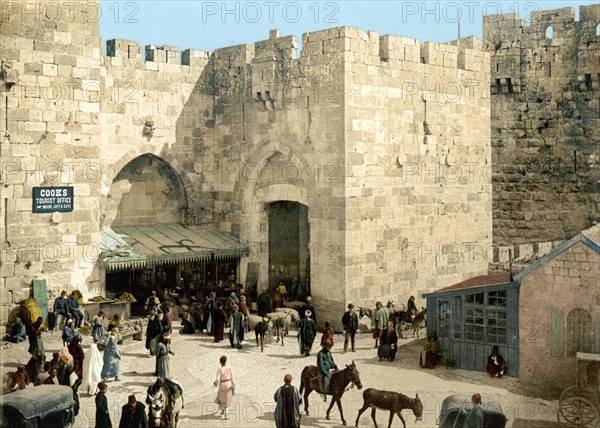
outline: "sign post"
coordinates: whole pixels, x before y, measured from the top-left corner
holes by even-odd
[[[74,190],[73,186],[62,186],[58,187],[33,187],[32,192],[32,198],[33,202],[32,209],[33,213],[69,212],[73,211],[74,201]]]

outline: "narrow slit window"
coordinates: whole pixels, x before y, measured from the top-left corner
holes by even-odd
[[[585,74],[585,84],[586,90],[592,90],[592,81],[591,74]]]
[[[495,79],[495,82],[496,90],[498,94],[502,93],[501,79]]]
[[[513,87],[512,80],[511,78],[507,78],[506,80],[508,91],[508,93],[512,94],[513,92]]]

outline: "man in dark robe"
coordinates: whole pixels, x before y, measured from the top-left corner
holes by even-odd
[[[488,357],[486,369],[490,377],[502,377],[505,373],[506,364],[504,359],[499,353],[498,346],[493,346],[492,350],[492,354]]]
[[[162,333],[162,324],[157,313],[154,307],[151,311],[150,309],[146,333],[146,343],[145,345],[146,349],[150,350],[150,356],[152,355],[152,351],[150,348],[150,342],[160,334]]]
[[[300,317],[303,317],[307,310],[311,312],[311,317],[315,323],[317,323],[317,319],[316,310],[315,306],[312,303],[312,299],[309,295],[306,299],[306,304],[301,308],[300,313]]]
[[[165,306],[163,312],[162,323],[163,327],[163,331],[168,331],[169,334],[172,334],[172,320],[173,314],[171,311],[170,306],[166,305]]]
[[[119,428],[148,428],[148,421],[146,413],[144,404],[137,402],[135,395],[130,395],[128,399],[128,403],[122,407],[121,417],[120,421]]]
[[[296,301],[301,299],[303,294],[302,289],[302,287],[298,279],[298,277],[294,277],[290,287],[288,295],[289,297],[289,301]]]
[[[38,317],[38,319],[30,326],[28,334],[29,344],[29,353],[33,355],[37,349],[42,353],[45,353],[45,350],[41,334],[43,327],[44,329],[43,317]]]
[[[232,348],[236,347],[238,349],[242,348],[241,342],[243,341],[244,337],[244,318],[236,303],[232,308],[232,313],[230,319],[230,332],[229,336],[230,344]]]
[[[284,385],[279,388],[274,395],[274,399],[277,403],[275,411],[275,422],[277,428],[300,428],[300,407],[302,400],[296,387],[291,385],[292,377],[289,373],[284,376]]]
[[[209,334],[213,332],[212,317],[213,313],[216,308],[216,302],[215,300],[216,296],[216,292],[211,292],[204,305],[203,323],[203,327]]]
[[[273,312],[271,298],[267,291],[267,287],[263,287],[262,292],[257,298],[257,302],[258,316],[265,317],[267,313]]]
[[[300,350],[300,354],[305,356],[309,356],[311,348],[316,336],[317,330],[316,324],[312,318],[310,311],[306,311],[304,317],[300,321],[299,334]]]
[[[17,367],[17,371],[12,374],[10,384],[9,382],[9,387],[11,391],[15,391],[25,389],[28,382],[29,384],[29,379],[24,365],[20,363]]]
[[[83,363],[85,356],[85,354],[81,345],[78,337],[74,337],[70,344],[68,345],[68,349],[74,360],[73,373],[74,371],[81,380],[82,378]]]
[[[212,318],[213,328],[213,334],[215,342],[221,342],[224,338],[224,332],[226,320],[226,314],[224,310],[223,311],[223,306],[222,302],[217,302],[217,308],[213,312]]]
[[[345,332],[345,337],[343,353],[347,352],[348,347],[348,343],[351,342],[351,348],[352,352],[355,352],[355,336],[358,329],[359,320],[357,315],[354,309],[354,305],[351,303],[347,306],[349,310],[345,312],[342,318],[342,324],[344,328]]]
[[[380,361],[387,359],[391,361],[394,361],[396,355],[398,338],[392,322],[388,320],[385,330],[381,333],[380,345],[378,348],[378,356]]]
[[[95,398],[96,410],[95,421],[96,423],[95,428],[112,428],[112,423],[110,419],[110,414],[106,394],[107,388],[107,384],[104,382],[98,382],[98,388],[99,392],[97,393]]]

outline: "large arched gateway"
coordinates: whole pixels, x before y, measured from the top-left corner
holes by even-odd
[[[216,229],[190,224],[188,213],[188,196],[182,178],[167,161],[153,154],[144,154],[128,162],[115,176],[104,206],[101,261],[106,273],[105,277],[107,298],[125,292],[131,292],[138,300],[138,305],[133,307],[133,311],[142,311],[142,305],[152,290],[157,290],[163,299],[169,296],[190,297],[199,293],[206,294],[209,288],[233,286],[237,283],[239,258],[248,251],[236,239]]]

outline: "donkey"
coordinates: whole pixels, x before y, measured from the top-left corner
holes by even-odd
[[[263,318],[263,320],[257,323],[254,328],[256,339],[257,345],[258,347],[260,343],[262,353],[264,349],[264,338],[265,334],[271,334],[272,322],[271,324],[270,318],[266,317],[268,318]],[[260,342],[259,341],[260,338]]]
[[[371,415],[376,428],[378,428],[375,416],[377,408],[389,410],[390,414],[388,428],[390,428],[395,414],[400,418],[403,424],[404,428],[406,428],[406,424],[401,412],[404,409],[411,409],[416,418],[415,422],[422,420],[422,416],[423,406],[417,394],[414,400],[402,394],[394,392],[378,390],[373,388],[369,388],[364,391],[363,396],[364,402],[363,406],[359,411],[356,419],[355,426],[358,427],[358,423],[361,415],[367,408],[372,407]]]
[[[333,397],[331,403],[326,412],[326,419],[330,420],[330,412],[336,402],[344,427],[346,424],[341,403],[341,398],[345,392],[349,389],[348,385],[355,386],[359,389],[362,389],[362,384],[359,373],[353,360],[352,363],[342,370],[332,373],[331,380],[327,394]],[[308,397],[313,390],[319,393],[323,394],[322,379],[322,375],[317,366],[305,366],[301,374],[301,380],[299,392],[304,395],[304,400],[305,412],[308,417],[309,413],[309,404]]]
[[[284,345],[283,341],[284,337],[288,335],[291,321],[291,316],[285,313],[277,312],[273,313],[268,313],[267,317],[272,320],[273,328],[276,337],[276,341],[278,344],[281,337],[281,345]]]

